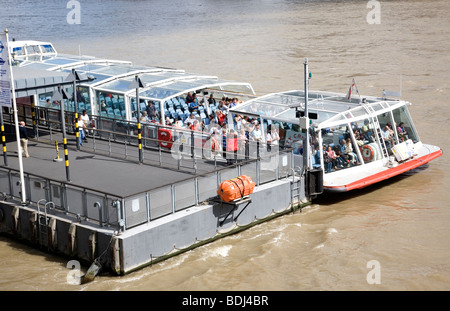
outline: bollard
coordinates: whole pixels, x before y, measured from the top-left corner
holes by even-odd
[[[3,106],[1,110],[0,108],[0,123],[1,137],[3,148],[4,165],[7,166],[8,166],[7,156],[6,149],[6,143],[4,126],[3,117]]]
[[[59,152],[58,143],[56,140],[55,142],[57,157],[52,161],[57,162],[61,162],[62,160],[63,159],[59,157]]]
[[[77,150],[80,150],[80,135],[78,123],[78,114],[76,110],[75,112],[75,128],[76,140],[76,144]]]

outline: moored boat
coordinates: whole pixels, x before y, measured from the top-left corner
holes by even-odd
[[[298,150],[297,155],[304,158],[303,147],[306,137],[305,124],[309,124],[310,144],[307,162],[310,170],[321,170],[323,181],[323,189],[334,192],[344,192],[365,187],[419,167],[442,155],[442,151],[439,147],[423,143],[420,138],[408,109],[410,102],[392,98],[365,96],[351,96],[350,94],[323,92],[308,92],[308,117],[304,116],[305,102],[305,91],[290,91],[270,94],[250,100],[233,109],[233,113],[257,115],[270,124],[279,128],[283,147],[291,146]]]
[[[241,130],[241,124],[233,116],[247,117],[261,125],[261,142],[265,144],[272,129],[281,135],[276,148],[284,149],[293,148],[299,166],[320,172],[323,190],[340,192],[363,188],[421,166],[444,154],[439,147],[422,143],[408,109],[412,103],[395,98],[369,96],[351,95],[351,89],[357,86],[353,83],[348,94],[306,90],[302,91],[296,90],[257,96],[250,83],[222,80],[217,77],[187,73],[182,70],[166,68],[134,66],[130,62],[100,59],[86,56],[59,55],[51,43],[36,41],[16,41],[9,44],[14,60],[15,67],[45,70],[61,74],[73,70],[95,78],[77,85],[78,107],[74,107],[73,99],[68,101],[66,111],[85,110],[97,120],[97,127],[114,130],[121,130],[120,123],[137,121],[136,115],[146,110],[149,104],[153,103],[161,125],[165,126],[167,121],[185,121],[191,114],[187,100],[191,94],[198,94],[198,101],[204,102],[193,113],[197,119],[209,125],[209,117],[218,110],[219,97],[212,105],[207,98],[212,94],[220,94],[221,98],[229,95],[239,97],[239,104],[228,107],[227,131],[234,129]],[[46,102],[53,92],[43,92],[35,101],[39,107],[59,109],[58,105]],[[139,91],[139,108],[136,102],[136,94],[132,82],[138,74],[144,85]],[[306,127],[309,132],[310,147],[304,162],[303,148],[306,137]],[[308,106],[308,116],[305,116],[305,102]],[[69,84],[66,92],[74,93]],[[172,141],[161,143],[171,145]],[[172,130],[165,128],[169,135]],[[277,151],[272,147],[271,152]]]

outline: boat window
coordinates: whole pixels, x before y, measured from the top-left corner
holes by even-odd
[[[51,99],[53,95],[53,91],[51,92],[50,92],[39,94],[39,101],[38,106],[48,108],[52,108],[52,106]],[[47,98],[49,101],[49,103],[47,103]],[[59,105],[58,106],[59,108]]]
[[[37,55],[32,55],[27,57],[28,62],[29,61],[38,62],[42,60],[42,56],[39,54],[35,54]]]
[[[390,111],[385,113],[381,114],[377,116],[379,124],[380,124],[380,128],[383,129],[387,124],[392,130],[393,128],[393,124]]]
[[[124,95],[105,92],[103,91],[97,91],[97,110],[100,112],[99,115],[110,118],[115,119],[126,119],[126,111],[125,106]]]
[[[137,121],[137,110],[136,99],[135,97],[131,97],[130,100],[131,105],[132,119],[133,121]],[[141,117],[145,114],[146,116],[146,110],[147,104],[145,100],[140,98],[139,103],[140,101],[140,107],[139,107],[141,115],[139,116]]]
[[[77,109],[78,113],[81,113],[85,109],[88,114],[92,114],[91,101],[90,103],[89,91],[88,87],[84,86],[78,86],[77,84]],[[66,91],[70,98],[66,103],[66,110],[74,112],[75,110],[75,105],[73,95],[73,86],[67,86],[69,87],[65,87],[65,92]]]
[[[27,47],[26,45],[26,50],[28,55],[34,54],[38,54],[40,53],[39,46],[37,45],[28,45]]]
[[[415,143],[419,141],[419,137],[418,136],[415,128],[410,117],[408,110],[406,106],[403,106],[393,110],[393,115],[395,123],[395,129],[397,133],[400,143],[406,140],[411,139]]]
[[[84,86],[77,86],[77,90],[76,94],[77,98],[77,112],[80,113],[85,109],[88,114],[92,114],[91,104],[89,95],[89,91],[88,87]],[[73,85],[68,85],[63,87],[69,98],[69,99],[65,101],[65,110],[68,111],[75,112],[75,107],[74,96]],[[44,107],[45,105],[47,103],[44,103]]]
[[[379,146],[375,139],[374,132],[374,124],[368,119],[352,122],[350,126],[345,124],[331,128],[326,128],[321,130],[322,138],[322,148],[324,163],[324,172],[327,173],[349,168],[381,159],[382,157]],[[336,156],[334,159],[329,160],[328,154],[332,154],[331,149]]]
[[[49,45],[43,45],[41,46],[43,53],[55,53],[55,51],[52,46],[48,44]]]
[[[14,47],[13,50],[13,54],[14,52],[15,56],[21,56],[25,55],[25,52],[23,48],[21,47]]]
[[[64,104],[65,104],[64,108],[66,112],[69,111],[74,112],[75,110],[74,106],[73,93],[73,85],[71,84],[72,85],[67,85],[63,86],[63,88],[69,98],[70,99],[64,100]]]
[[[375,137],[375,127],[372,120],[366,119],[357,121],[352,123],[352,129],[354,140],[358,148],[357,151],[354,147],[354,150],[358,155],[365,163],[369,163],[375,160],[379,160],[382,158],[381,151]]]
[[[277,126],[280,139],[280,148],[284,149],[289,148],[294,148],[294,154],[300,154],[300,153],[304,138],[305,137],[298,125],[293,125],[289,123],[285,122],[271,121],[271,123]]]

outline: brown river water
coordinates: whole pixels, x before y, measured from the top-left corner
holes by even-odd
[[[101,275],[88,285],[74,285],[67,283],[67,259],[49,255],[5,237],[0,237],[0,290],[39,291],[55,290],[60,291],[142,290],[147,291],[229,290],[268,291],[352,290],[385,291],[398,290],[413,291],[450,290],[450,206],[450,165],[447,159],[450,142],[445,130],[450,114],[450,2],[445,0],[383,1],[288,1],[276,0],[254,1],[80,1],[81,14],[80,24],[68,25],[66,1],[21,1],[18,8],[13,0],[1,1],[0,26],[9,29],[10,37],[51,41],[59,52],[129,60],[136,64],[174,67],[197,73],[215,75],[225,79],[251,82],[258,94],[303,88],[303,60],[308,57],[311,74],[310,89],[346,93],[354,77],[360,92],[365,95],[381,95],[382,89],[401,90],[403,99],[412,101],[410,110],[422,142],[442,147],[445,154],[425,167],[366,189],[341,195],[324,195],[300,212],[289,214],[121,277]],[[373,260],[378,264],[377,282],[370,281]],[[380,10],[375,12],[369,3],[380,3]],[[370,23],[373,17],[379,17],[379,23]]]

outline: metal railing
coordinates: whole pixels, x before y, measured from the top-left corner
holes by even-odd
[[[109,193],[28,173],[24,175],[27,202],[37,204],[41,201],[52,202],[52,213],[60,213],[70,216],[78,221],[84,220],[92,222],[102,226],[117,227],[122,231],[174,213],[208,200],[217,196],[217,189],[223,181],[245,174],[253,179],[257,185],[291,176],[292,170],[293,155],[290,151],[280,154],[276,154],[263,160],[251,161],[230,166],[222,169],[188,178],[183,180],[158,187],[124,197]],[[5,196],[20,200],[21,196],[20,171],[10,168],[0,167],[0,189]],[[278,160],[278,165],[273,167],[274,162]]]
[[[89,188],[26,173],[27,201],[36,203],[43,199],[48,202],[53,202],[54,212],[58,212],[106,226],[118,227],[122,231],[174,213],[208,200],[217,196],[217,189],[223,181],[242,175],[247,175],[258,185],[295,175],[295,168],[301,163],[291,149],[281,150],[268,150],[266,143],[250,142],[240,152],[219,150],[211,152],[210,134],[177,128],[173,136],[177,138],[170,149],[161,146],[168,141],[158,139],[158,130],[163,129],[175,129],[155,124],[143,124],[143,146],[144,162],[168,167],[172,166],[179,170],[188,169],[196,175],[186,179],[123,197]],[[114,120],[95,116],[96,127],[89,129],[89,144],[84,143],[83,148],[89,147],[91,151],[114,157],[119,157],[134,161],[139,161],[136,135],[133,122]],[[20,197],[20,180],[18,171],[8,168],[0,168],[0,190],[12,197]],[[44,115],[56,115],[37,122],[35,130],[48,133],[51,141],[53,135],[60,132],[57,110],[46,109]],[[179,138],[183,135],[187,138],[184,142]],[[113,127],[106,130],[104,124]],[[229,160],[228,165],[224,167],[225,160]],[[70,119],[70,113],[65,116]],[[119,127],[123,130],[115,131]],[[67,129],[71,131],[70,124]]]
[[[120,218],[120,212],[117,208],[116,202],[121,202],[122,198],[114,194],[104,192],[93,189],[72,184],[32,174],[26,173],[24,179],[26,194],[26,203],[39,205],[40,202],[51,203],[52,208],[49,210],[54,214],[63,214],[72,218],[77,221],[86,220],[97,224],[102,227],[105,226],[117,226]],[[4,195],[3,199],[11,198],[21,201],[21,185],[20,172],[16,169],[0,167],[0,189]]]
[[[148,191],[134,194],[123,198],[123,202],[125,217],[125,227],[130,228],[176,212],[209,200],[217,196],[217,190],[222,182],[236,177],[242,175],[248,175],[258,185],[290,176],[292,176],[293,159],[293,155],[291,151],[287,151],[279,154],[274,154],[266,158],[253,161],[248,161],[233,165],[207,173],[199,174],[194,177],[189,178],[152,189]]]

